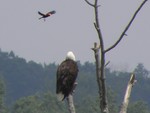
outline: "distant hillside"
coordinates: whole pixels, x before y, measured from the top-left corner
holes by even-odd
[[[38,93],[42,93],[48,91],[53,92],[51,93],[55,94],[56,74],[57,64],[53,63],[42,65],[32,61],[27,62],[24,58],[21,58],[15,55],[12,51],[8,53],[9,52],[4,52],[0,51],[0,75],[4,78],[6,86],[6,102],[10,104],[14,103],[17,100],[22,97],[32,95]],[[95,74],[95,66],[93,63],[87,62],[85,62],[82,66],[78,60],[79,72],[77,83],[78,81],[78,83],[75,94],[75,101],[78,103],[82,103],[81,99],[82,100],[83,100],[87,97],[94,98],[98,96],[98,91],[96,79]],[[150,78],[148,77],[149,73],[149,71],[145,69],[143,65],[139,64],[135,69],[136,76],[137,78],[137,82],[134,87],[132,92],[131,101],[133,101],[142,100],[146,102],[150,105],[150,97],[149,99],[150,91]],[[115,71],[111,72],[110,69],[106,69],[106,78],[107,86],[115,93],[117,101],[118,104],[122,101],[124,93],[125,92],[127,83],[129,79],[130,73],[126,72],[119,72]]]
[[[40,64],[38,64],[33,61],[26,62],[26,60],[15,55],[12,51],[9,53],[0,51],[0,71],[1,77],[2,75],[4,79],[6,84],[6,101],[10,103],[21,97],[26,96],[33,94],[37,92],[42,92],[46,90],[50,87],[53,87],[49,84],[53,84],[50,82],[53,81],[55,77],[56,67],[56,65],[54,64],[47,65],[43,66]]]

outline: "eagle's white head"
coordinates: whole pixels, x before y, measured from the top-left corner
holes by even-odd
[[[70,59],[74,61],[76,61],[75,56],[72,51],[69,51],[67,54],[66,59]]]

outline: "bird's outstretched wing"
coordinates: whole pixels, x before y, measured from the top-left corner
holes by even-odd
[[[54,10],[49,12],[51,14],[55,14],[57,12]]]
[[[42,16],[45,16],[45,14],[44,14],[39,11],[38,10],[38,14]]]

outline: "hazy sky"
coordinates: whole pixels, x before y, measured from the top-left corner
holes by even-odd
[[[9,51],[13,50],[15,54],[28,60],[31,60],[42,63],[49,63],[53,62],[60,63],[64,58],[68,50],[72,50],[76,55],[76,59],[82,62],[88,61],[93,62],[95,61],[93,51],[89,48],[93,47],[93,43],[98,40],[97,34],[93,25],[94,19],[93,8],[86,4],[87,3],[83,0],[22,0],[0,0],[0,48],[4,51]],[[150,70],[150,51],[149,53],[150,45],[150,2],[148,1],[137,16],[135,20],[127,33],[127,34],[118,46],[107,54],[106,61],[110,61],[109,66],[113,67],[118,68],[128,69],[133,68],[140,62],[144,64],[146,68]],[[101,28],[105,43],[105,48],[106,48],[113,44],[118,38],[131,18],[137,8],[143,0],[100,0],[99,17]],[[46,21],[38,20],[39,16],[37,12],[40,11],[45,13],[52,10],[56,10],[56,14],[46,19]]]

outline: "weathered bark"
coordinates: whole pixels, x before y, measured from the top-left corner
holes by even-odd
[[[99,5],[98,4],[98,0],[95,0],[94,7],[95,17],[95,21],[94,25],[98,35],[100,46],[97,50],[96,52],[95,50],[95,57],[96,55],[98,56],[94,58],[96,58],[96,67],[97,77],[98,85],[100,89],[99,90],[100,104],[101,112],[104,113],[109,113],[108,105],[107,94],[106,86],[105,77],[105,59],[104,44],[103,37],[101,31],[99,22],[98,9]],[[100,49],[100,54],[99,52]]]
[[[68,108],[70,113],[76,113],[74,105],[73,96],[71,93],[67,98]]]
[[[132,88],[135,82],[136,82],[135,77],[135,76],[136,75],[132,74],[128,83],[126,91],[124,98],[124,100],[121,107],[120,113],[127,113],[127,109],[130,97]]]
[[[105,77],[105,64],[106,63],[102,64],[102,61],[104,61],[104,58],[103,60],[101,59],[100,61],[100,57],[99,54],[100,56],[99,49],[100,51],[100,46],[97,45],[97,43],[94,43],[94,48],[91,49],[94,51],[95,57],[96,63],[95,61],[96,65],[96,74],[97,80],[99,91],[100,102],[100,106],[102,113],[109,113],[108,108],[106,92]],[[102,52],[101,54],[103,54]]]

